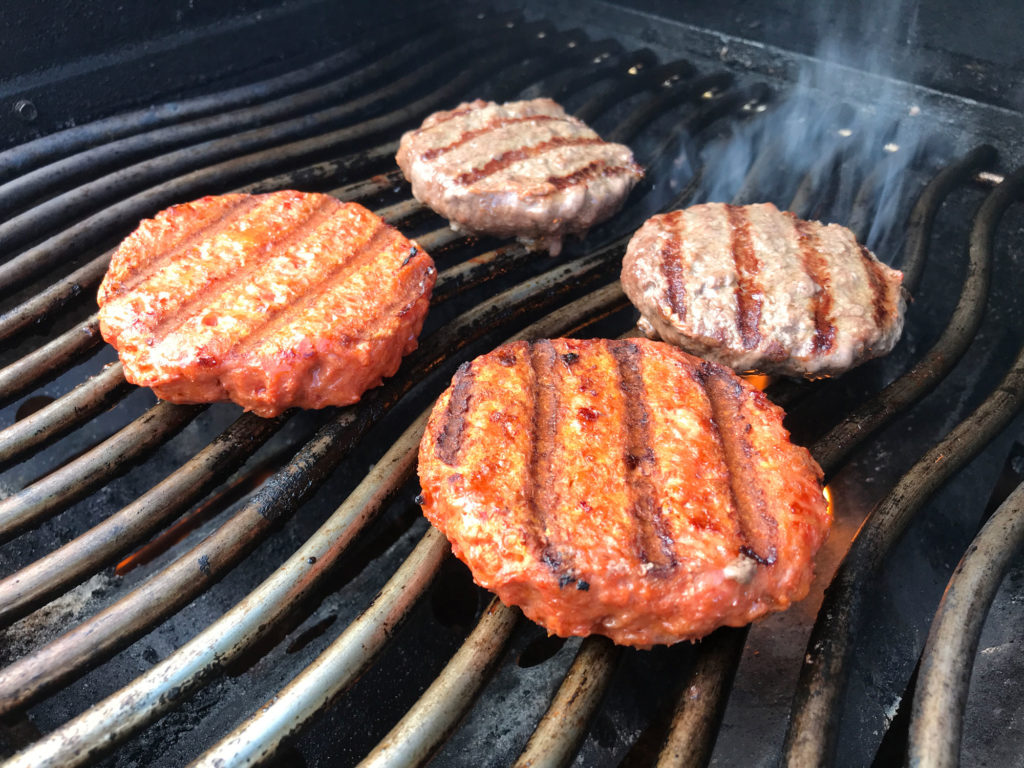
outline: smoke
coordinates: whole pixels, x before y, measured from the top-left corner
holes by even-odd
[[[832,3],[817,4],[820,45],[799,72],[796,84],[773,103],[757,107],[763,111],[731,125],[727,133],[708,142],[700,151],[701,185],[693,202],[717,201],[740,204],[769,201],[800,216],[838,222],[851,227],[861,241],[874,248],[887,239],[894,227],[901,227],[908,193],[908,170],[923,150],[925,120],[918,106],[900,102],[907,90],[886,74],[913,36],[917,11],[917,3],[874,4],[848,3],[837,9]],[[866,100],[863,90],[851,99],[851,82],[872,84]]]

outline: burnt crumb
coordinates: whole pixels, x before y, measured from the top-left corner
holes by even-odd
[[[632,453],[627,452],[624,457],[625,462],[627,466],[630,470],[634,470],[640,465],[641,458]]]
[[[421,493],[415,496],[413,500],[416,505],[422,505],[425,501],[425,496]]]
[[[211,567],[209,557],[208,555],[203,555],[198,558],[198,567],[200,572],[204,575],[209,575],[211,572]]]
[[[561,359],[566,366],[570,366],[577,362],[579,355],[573,352],[569,352],[561,355]]]
[[[403,260],[402,265],[403,267],[407,265],[410,261],[418,255],[419,251],[416,245],[412,245],[405,259]]]
[[[566,574],[564,574],[559,577],[558,583],[560,588],[563,588],[574,581],[575,581],[575,578]]]
[[[498,362],[505,367],[511,367],[515,365],[517,359],[515,354],[512,350],[506,349],[501,349],[497,355]]]
[[[317,558],[315,556],[311,556],[307,558],[307,564],[312,565],[313,565],[317,562]]]
[[[588,591],[590,587],[589,583],[585,580],[579,579],[577,582],[577,590],[582,591]]]
[[[773,565],[777,558],[777,554],[773,546],[765,558],[760,555],[749,546],[744,546],[739,549],[741,554],[755,561],[760,565],[769,566]]]

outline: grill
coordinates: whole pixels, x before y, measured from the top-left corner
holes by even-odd
[[[1024,458],[1024,314],[1019,295],[1022,247],[1020,150],[1008,142],[1024,128],[1024,118],[1007,107],[840,67],[840,93],[825,73],[797,88],[808,57],[597,3],[572,11],[440,6],[346,35],[329,51],[294,52],[247,81],[193,85],[197,94],[50,133],[0,153],[1,338],[0,421],[0,753],[13,765],[409,765],[505,765],[894,764],[978,764],[1019,759],[1022,732],[990,722],[993,709],[1007,723],[1022,710],[1002,681],[1023,679],[1012,645],[1020,623]],[[644,652],[617,648],[601,638],[559,641],[477,589],[415,507],[415,452],[427,409],[460,363],[510,338],[632,334],[636,317],[615,281],[626,240],[650,213],[708,200],[771,201],[800,215],[845,223],[884,260],[904,270],[912,296],[904,338],[893,353],[833,381],[769,383],[768,394],[789,410],[788,426],[826,470],[837,519],[808,601],[747,629],[722,629],[700,643]],[[113,247],[144,215],[201,194],[283,188],[323,191],[366,204],[429,250],[440,277],[420,345],[394,377],[353,407],[259,419],[231,405],[172,406],[126,384],[115,354],[98,337],[93,296]],[[507,99],[550,94],[612,141],[628,142],[648,172],[620,214],[553,259],[504,242],[459,236],[414,200],[392,161],[400,134],[431,112],[471,98]],[[17,114],[31,117],[36,106],[22,99]]]

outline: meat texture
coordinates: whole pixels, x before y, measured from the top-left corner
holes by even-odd
[[[230,400],[262,416],[274,416],[291,407],[313,408],[349,404],[397,370],[402,356],[415,349],[437,273],[431,257],[364,207],[319,194],[284,191],[261,195],[228,194],[174,206],[145,221],[117,248],[98,294],[102,337],[117,348],[129,382],[152,388],[158,397],[178,404]]]
[[[476,581],[553,633],[563,636],[603,634],[620,644],[642,647],[700,638],[721,625],[740,626],[805,596],[812,578],[812,559],[832,521],[821,488],[821,471],[805,449],[791,444],[778,407],[723,366],[699,359],[669,345],[643,339],[609,341],[558,339],[510,343],[463,366],[435,405],[418,452],[423,512],[450,539],[454,553],[468,565]]]
[[[478,100],[429,116],[420,128],[403,134],[396,159],[418,199],[449,220],[454,228],[467,232],[519,238],[533,248],[557,255],[566,234],[582,236],[595,224],[615,214],[642,173],[627,146],[603,141],[596,133],[549,98],[500,104]]]
[[[802,220],[767,203],[743,206],[709,203],[652,217],[632,236],[622,267],[622,287],[642,315],[641,328],[651,336],[678,345],[692,353],[727,365],[736,370],[814,377],[836,374],[891,350],[902,332],[905,303],[901,273],[883,264],[843,226]]]

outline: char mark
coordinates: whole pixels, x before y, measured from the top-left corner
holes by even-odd
[[[346,279],[367,260],[371,259],[381,251],[387,241],[398,236],[396,231],[385,223],[378,223],[369,237],[352,250],[348,257],[334,266],[322,280],[312,283],[290,302],[267,313],[262,324],[250,329],[246,335],[238,339],[228,354],[236,357],[248,350],[255,349],[259,341],[269,337],[278,329],[290,322],[291,318],[296,317],[332,286]]]
[[[606,161],[598,159],[591,162],[574,172],[563,176],[551,176],[546,179],[546,183],[552,187],[553,191],[557,192],[579,184],[583,184],[595,178],[613,176],[631,171],[630,167],[616,165],[612,166],[607,165]],[[550,190],[538,196],[551,194]]]
[[[567,146],[581,146],[599,144],[604,142],[598,137],[567,137],[557,136],[531,146],[514,149],[505,152],[490,160],[481,167],[459,175],[455,180],[456,184],[468,187],[475,183],[520,161],[536,157],[552,149]]]
[[[242,196],[218,216],[191,233],[177,245],[163,253],[155,254],[153,258],[141,265],[135,273],[128,276],[115,290],[114,294],[119,296],[141,285],[157,273],[165,266],[172,263],[191,247],[204,239],[209,233],[227,229],[236,221],[260,204],[260,198],[253,196]]]
[[[507,126],[525,122],[542,122],[554,120],[564,120],[564,118],[550,115],[526,115],[528,116],[500,117],[479,128],[464,131],[452,142],[446,145],[430,149],[422,153],[421,160],[430,161],[435,159],[482,135],[498,130]]]
[[[559,374],[555,367],[559,356],[550,340],[540,340],[530,344],[528,352],[532,375],[531,388],[532,402],[534,406],[531,423],[531,451],[525,492],[530,518],[527,522],[525,534],[528,543],[538,560],[549,568],[561,588],[578,580],[579,576],[575,571],[567,553],[562,552],[548,534],[548,513],[556,508],[558,500],[554,485],[554,473],[556,465],[558,416],[560,404],[559,390],[555,377]]]
[[[295,220],[288,229],[281,233],[278,239],[267,243],[251,259],[245,268],[228,272],[218,278],[212,279],[198,291],[181,304],[176,310],[160,317],[152,332],[154,343],[158,343],[182,327],[189,319],[206,310],[212,298],[226,290],[230,284],[249,282],[269,260],[293,243],[300,242],[318,227],[334,210],[333,199],[325,197],[305,218]]]
[[[865,246],[858,244],[859,251],[861,255],[863,264],[872,292],[873,318],[879,328],[884,327],[887,317],[887,299],[886,282],[881,273],[881,267]]]
[[[682,239],[685,221],[681,211],[669,213],[666,223],[668,233],[660,249],[660,269],[666,281],[666,298],[668,302],[670,311],[682,322],[686,320],[686,300],[685,281],[682,267],[680,246]]]
[[[674,568],[677,564],[674,542],[663,514],[652,478],[657,468],[652,442],[646,390],[641,371],[641,350],[635,343],[628,341],[609,342],[608,349],[616,361],[620,389],[622,393],[625,413],[623,428],[623,462],[626,468],[626,480],[629,491],[629,509],[636,523],[636,546],[638,559],[660,570]]]
[[[436,456],[448,466],[455,466],[462,443],[466,415],[469,408],[475,381],[470,363],[466,362],[459,367],[454,377],[452,391],[445,414],[443,426],[436,440]]]
[[[830,351],[834,345],[836,329],[832,321],[833,296],[828,266],[820,251],[817,226],[802,220],[795,220],[800,248],[801,263],[805,272],[817,289],[812,297],[812,308],[815,331],[812,343],[812,348],[815,354],[824,354]]]
[[[740,539],[739,551],[762,565],[773,565],[777,556],[777,520],[770,515],[755,465],[754,448],[746,438],[749,424],[743,415],[742,406],[744,399],[743,388],[731,375],[714,365],[704,362],[698,367],[695,377],[705,390],[712,411],[712,427],[721,448],[729,479],[731,493],[736,511],[736,521]]]
[[[726,209],[732,232],[732,250],[737,278],[736,290],[737,312],[737,323],[741,340],[745,349],[755,349],[762,339],[759,330],[762,304],[762,291],[757,279],[760,267],[753,245],[748,214],[743,207],[727,205]]]

